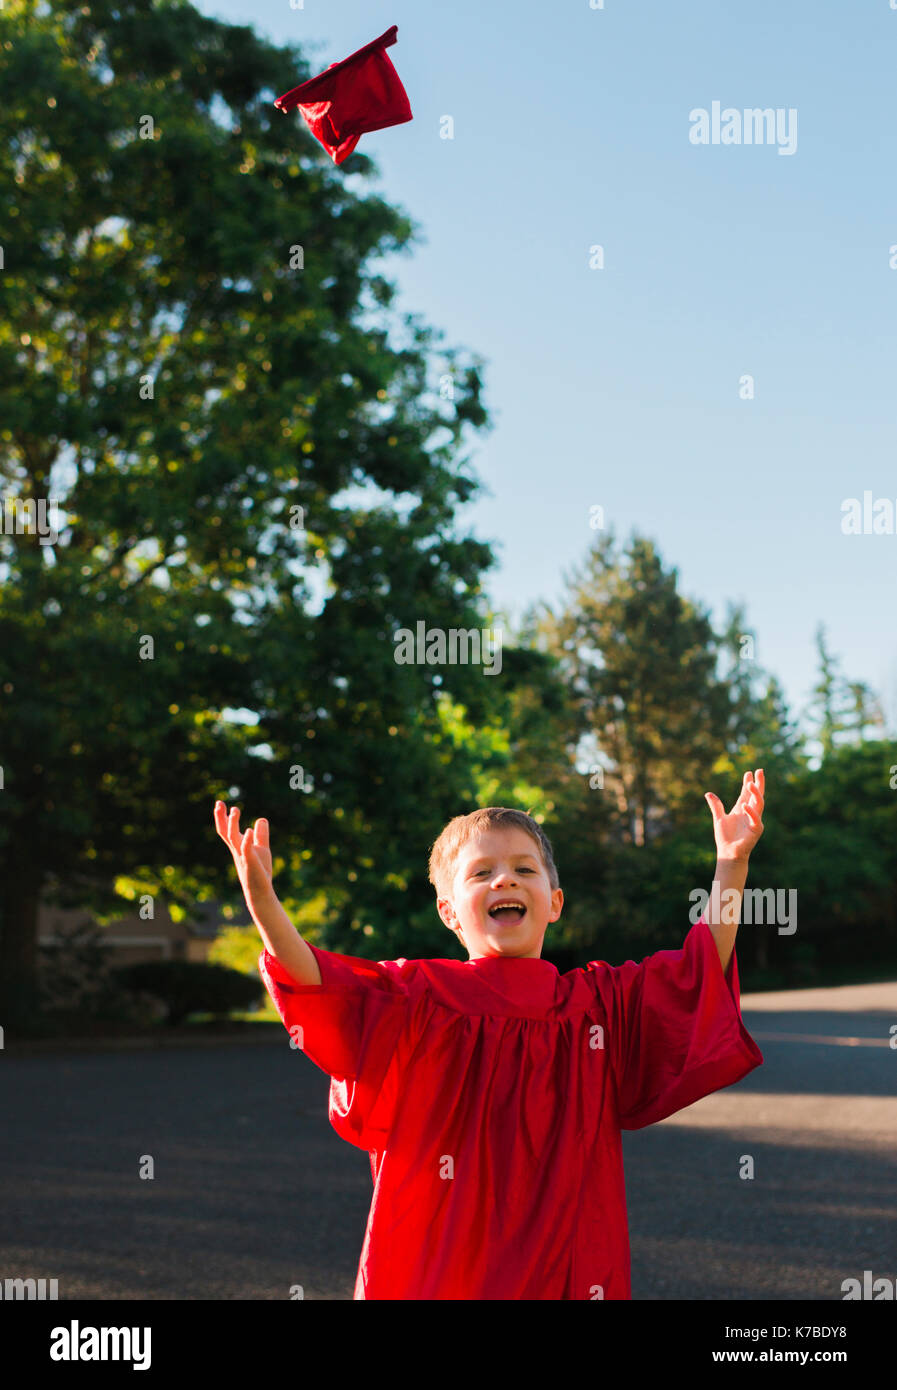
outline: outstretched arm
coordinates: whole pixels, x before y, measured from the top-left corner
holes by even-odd
[[[239,808],[233,807],[229,814],[223,802],[216,801],[214,811],[215,828],[231,850],[249,911],[267,949],[276,958],[291,977],[300,985],[321,985],[321,973],[313,951],[295,929],[273,890],[272,867],[267,819],[259,819],[254,827],[241,834],[239,826]]]
[[[712,793],[704,794],[713,816],[714,833],[717,849],[717,862],[711,894],[704,917],[714,937],[723,971],[727,969],[733,952],[741,913],[741,899],[747,875],[749,856],[763,832],[762,812],[764,804],[765,778],[763,769],[758,769],[756,776],[750,771],[745,773],[740,794],[731,812],[727,816],[722,802]]]

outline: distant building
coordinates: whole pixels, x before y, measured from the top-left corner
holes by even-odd
[[[99,940],[108,948],[113,966],[160,960],[181,960],[205,963],[211,944],[225,927],[250,925],[251,920],[246,912],[235,913],[233,918],[223,918],[217,901],[194,905],[195,922],[173,922],[167,907],[160,898],[154,904],[153,920],[143,920],[138,909],[100,930]],[[38,912],[38,947],[47,947],[60,944],[79,924],[96,924],[88,909],[69,909],[43,904]]]

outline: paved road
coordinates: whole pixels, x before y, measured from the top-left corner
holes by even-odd
[[[745,1023],[763,1053],[764,1063],[736,1086],[717,1093],[656,1126],[623,1136],[633,1256],[634,1298],[740,1299],[842,1299],[842,1280],[862,1277],[864,1269],[897,1280],[897,1051],[890,1048],[890,1028],[897,1023],[897,983],[743,996]],[[743,1154],[754,1158],[754,1178],[738,1176]]]
[[[371,1192],[368,1156],[340,1140],[327,1123],[328,1079],[290,1045],[285,1032],[271,1044],[30,1055],[0,1052],[0,1276],[58,1278],[60,1298],[131,1299],[285,1299],[298,1284],[308,1299],[350,1299]],[[655,1126],[623,1136],[632,1243],[634,1299],[841,1299],[841,1281],[864,1273],[897,1278],[897,1051],[889,1047],[889,1028],[897,1022],[897,983],[743,998],[746,1022],[765,1056],[765,1065],[740,1083]],[[138,1176],[143,1154],[154,1160],[153,1180]],[[754,1159],[753,1179],[738,1176],[745,1155]]]

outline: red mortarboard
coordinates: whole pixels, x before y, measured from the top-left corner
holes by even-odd
[[[362,134],[409,121],[413,118],[407,95],[394,67],[384,49],[396,42],[397,26],[393,25],[383,34],[342,61],[332,64],[322,73],[277,98],[273,104],[285,113],[297,106],[313,134],[339,165],[352,152]]]

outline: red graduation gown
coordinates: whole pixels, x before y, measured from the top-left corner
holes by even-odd
[[[615,967],[598,960],[563,974],[544,959],[512,958],[370,961],[313,947],[323,978],[320,986],[299,986],[267,950],[259,958],[260,973],[287,1029],[299,1023],[303,1050],[331,1078],[330,1121],[340,1136],[370,1153],[373,1195],[355,1287],[354,1299],[451,1300],[581,1300],[630,1298],[630,1260],[620,1130],[643,1128],[744,1077],[764,1060],[742,1021],[735,953],[724,976],[712,934],[702,918],[688,933],[683,946]]]

